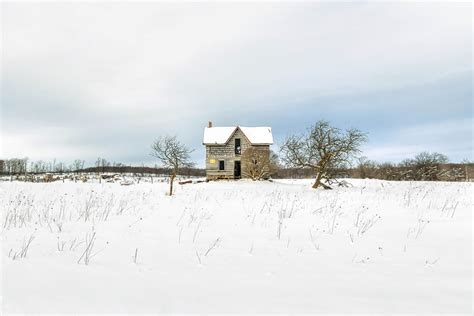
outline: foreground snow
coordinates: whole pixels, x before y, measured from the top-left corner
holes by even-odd
[[[276,182],[214,182],[179,186],[174,197],[166,196],[166,183],[123,186],[111,183],[0,183],[0,197],[2,217],[2,282],[3,312],[32,312],[55,313],[77,312],[110,313],[177,312],[313,312],[336,313],[358,312],[421,313],[471,313],[472,291],[472,214],[474,186],[470,183],[393,182],[370,180],[350,180],[354,187],[323,191],[310,190],[309,180],[284,180]],[[96,237],[88,266],[81,257],[94,231]],[[29,237],[33,238],[25,254]]]

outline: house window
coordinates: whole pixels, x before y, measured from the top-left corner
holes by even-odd
[[[220,160],[219,163],[219,170],[225,170],[225,167],[224,160]]]
[[[235,141],[235,153],[236,155],[240,155],[241,153],[241,140],[238,138],[236,138]]]

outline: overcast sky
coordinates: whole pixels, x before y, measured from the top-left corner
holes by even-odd
[[[200,167],[204,164],[203,129],[211,119],[215,125],[272,126],[277,146],[288,134],[302,132],[317,120],[326,119],[341,128],[356,127],[369,133],[369,141],[364,147],[364,155],[378,161],[398,161],[422,151],[437,151],[447,154],[452,162],[473,157],[472,50],[472,7],[470,3],[280,3],[183,3],[179,4],[161,3],[51,3],[35,4],[2,2],[1,157],[28,157],[33,160],[49,160],[54,158],[67,162],[80,158],[91,164],[100,156],[112,161],[136,164],[155,164],[149,150],[152,140],[162,134],[176,135],[194,151],[193,158]]]

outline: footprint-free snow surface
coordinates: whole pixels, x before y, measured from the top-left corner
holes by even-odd
[[[2,313],[58,313],[81,312],[100,313],[211,312],[264,313],[315,313],[472,313],[472,216],[474,189],[473,183],[415,182],[394,182],[371,180],[348,180],[354,186],[329,190],[312,190],[310,180],[282,180],[273,182],[254,182],[248,181],[199,183],[177,186],[175,196],[166,196],[167,183],[144,183],[122,186],[115,183],[36,183],[0,182],[2,257]]]

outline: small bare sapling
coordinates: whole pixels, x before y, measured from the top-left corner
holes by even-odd
[[[94,245],[96,237],[96,232],[93,232],[91,236],[88,235],[90,234],[87,234],[85,239],[86,247],[84,251],[80,257],[77,262],[79,264],[81,261],[82,260],[86,266],[87,265],[88,265],[90,261],[91,258],[93,257],[92,252]]]
[[[208,257],[206,256],[215,248],[219,245],[221,239],[220,238],[220,237],[216,239],[213,244],[211,244],[207,250],[204,255],[204,256]]]
[[[135,250],[135,252],[133,257],[133,261],[136,265],[137,263],[138,249],[137,247]]]
[[[13,260],[24,258],[26,258],[29,248],[31,244],[34,239],[35,238],[33,234],[30,236],[28,240],[23,239],[23,244],[21,248],[18,252],[13,253],[13,249],[10,250],[9,255]]]

